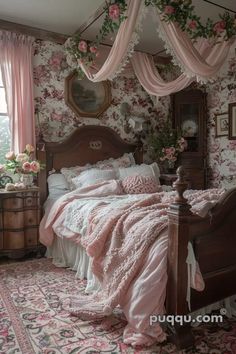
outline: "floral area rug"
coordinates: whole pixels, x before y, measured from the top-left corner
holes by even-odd
[[[122,332],[126,323],[119,309],[113,315],[101,321],[82,321],[75,317],[70,316],[65,306],[71,295],[76,296],[79,292],[83,292],[85,285],[83,281],[75,279],[75,273],[68,269],[57,268],[47,259],[36,260],[0,265],[0,354],[11,354],[19,353],[26,354],[52,354],[105,353],[114,354],[118,353],[149,354],[185,353],[184,351],[178,351],[174,345],[168,342],[147,348],[138,348],[134,349],[122,343]],[[196,347],[186,353],[199,353],[222,354],[236,353],[236,321],[226,319],[224,323],[200,326],[193,329],[196,340]]]

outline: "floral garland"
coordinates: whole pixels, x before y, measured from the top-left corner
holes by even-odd
[[[236,19],[227,12],[220,16],[219,14],[220,20],[215,23],[210,19],[208,18],[205,25],[201,24],[200,17],[195,14],[192,0],[145,0],[145,6],[154,6],[159,10],[162,20],[166,22],[176,22],[183,31],[187,32],[192,39],[196,39],[200,37],[206,38],[210,38],[214,40],[227,40],[236,35]],[[110,0],[104,9],[105,13],[103,24],[95,41],[89,41],[82,39],[80,35],[76,35],[67,39],[65,43],[65,48],[68,53],[67,56],[67,61],[68,65],[77,69],[79,76],[85,75],[79,65],[81,62],[90,68],[99,54],[98,46],[106,38],[109,33],[113,33],[120,28],[119,27],[126,17],[125,14],[127,7],[126,0]]]
[[[82,39],[79,34],[69,38],[67,40],[65,43],[65,47],[68,53],[67,57],[67,61],[70,66],[75,67],[81,62],[89,67],[93,65],[95,59],[99,54],[98,47],[101,42],[106,38],[109,33],[113,33],[118,30],[120,25],[124,20],[126,18],[125,13],[127,7],[126,0],[111,0],[104,9],[105,13],[105,17],[101,28],[97,36],[95,41],[89,41]],[[83,71],[79,68],[77,68],[79,75],[83,77]]]
[[[199,16],[196,15],[194,11],[194,7],[191,0],[145,0],[145,6],[150,6],[151,5],[157,7],[161,15],[161,19],[166,22],[176,22],[182,30],[189,34],[190,38],[195,39],[200,37],[207,38],[211,38],[225,40],[229,40],[231,37],[236,35],[236,19],[227,12],[219,16],[220,20],[215,23],[210,19],[208,18],[205,25],[202,24]]]

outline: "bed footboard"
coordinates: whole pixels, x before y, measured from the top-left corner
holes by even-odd
[[[177,192],[177,196],[169,211],[169,228],[168,232],[169,236],[168,253],[168,278],[166,302],[166,310],[168,314],[179,315],[183,315],[189,313],[188,305],[186,301],[187,289],[187,265],[186,263],[188,242],[191,241],[205,283],[205,287],[204,291],[200,292],[191,289],[191,312],[235,294],[236,294],[236,188],[226,192],[217,204],[206,217],[202,218],[191,213],[187,200],[182,196],[187,187],[184,170],[181,166],[177,172],[178,178],[174,185]],[[183,340],[178,339],[177,343],[181,347],[185,347],[190,345],[190,331],[183,328],[176,331],[185,339]]]

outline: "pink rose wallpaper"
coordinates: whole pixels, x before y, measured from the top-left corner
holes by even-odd
[[[149,122],[151,127],[154,129],[158,122],[166,120],[170,106],[170,97],[164,97],[157,99],[148,95],[135,77],[118,77],[111,82],[112,100],[111,106],[97,119],[81,117],[76,116],[65,103],[64,98],[64,81],[71,71],[66,62],[64,47],[62,45],[47,41],[35,41],[34,66],[35,105],[38,112],[36,116],[37,128],[37,135],[40,131],[46,141],[59,141],[64,139],[75,129],[81,125],[91,124],[108,126],[114,129],[125,139],[133,142],[135,138],[132,133],[128,134],[124,132],[125,118],[120,112],[120,107],[123,102],[127,102],[131,108],[131,114],[134,116],[142,116]],[[232,57],[225,66],[224,71],[224,76],[216,79],[212,82],[206,85],[208,105],[208,115],[207,119],[208,133],[207,139],[208,145],[208,187],[216,187],[220,186],[229,188],[236,185],[236,142],[228,140],[228,137],[215,137],[215,114],[220,113],[228,112],[228,103],[236,102],[236,58]]]

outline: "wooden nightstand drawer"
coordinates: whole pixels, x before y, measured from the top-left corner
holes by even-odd
[[[4,229],[19,229],[24,227],[24,212],[22,211],[4,211],[3,216],[3,223]]]
[[[3,233],[0,229],[0,250],[3,249]]]
[[[38,225],[39,221],[38,214],[39,216],[39,211],[37,210],[26,210],[24,213],[24,225],[27,226],[33,226]]]
[[[24,231],[16,232],[4,231],[4,239],[3,246],[4,244],[4,249],[8,250],[13,249],[19,249],[24,248],[25,244],[24,239]]]
[[[25,231],[25,237],[26,247],[36,246],[38,243],[38,229],[36,228],[30,228]]]
[[[19,209],[23,208],[23,198],[19,197],[13,197],[15,198],[9,197],[11,198],[5,198],[3,201],[3,208],[6,209]]]
[[[38,229],[40,218],[40,214],[39,191],[37,187],[18,191],[8,191],[0,190],[0,257],[7,254],[9,257],[16,258],[21,257],[32,251],[37,252],[43,249],[43,246],[39,244],[38,237]]]
[[[26,197],[24,200],[24,204],[26,207],[37,206],[39,203],[39,201],[37,197]]]

